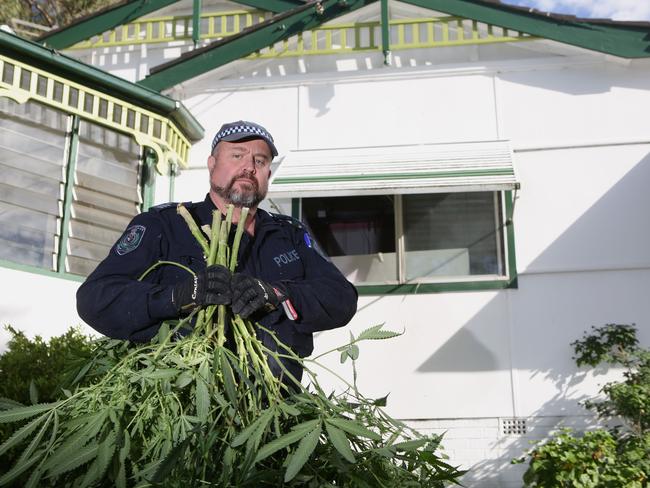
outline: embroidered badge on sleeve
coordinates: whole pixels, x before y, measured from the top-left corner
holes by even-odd
[[[142,241],[146,228],[141,225],[135,225],[128,228],[121,239],[118,242],[115,247],[116,253],[121,256],[126,254],[136,249]]]

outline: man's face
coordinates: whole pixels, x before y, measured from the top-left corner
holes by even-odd
[[[271,150],[264,140],[260,139],[231,142],[225,141],[219,142],[213,153],[208,159],[211,191],[220,197],[227,203],[231,203],[237,206],[255,207],[265,198],[268,188],[268,181],[271,173],[270,166],[272,159]]]

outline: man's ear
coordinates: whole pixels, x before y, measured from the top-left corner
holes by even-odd
[[[270,168],[269,167],[268,176],[270,178],[272,172]]]
[[[212,155],[210,155],[207,160],[207,166],[209,171],[212,172],[213,169],[216,164],[216,158]]]

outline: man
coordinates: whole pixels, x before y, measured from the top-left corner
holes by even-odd
[[[313,332],[345,326],[356,312],[357,291],[319,251],[302,225],[290,217],[271,214],[257,207],[267,194],[271,161],[277,153],[272,136],[260,125],[244,120],[223,125],[214,138],[207,163],[210,177],[210,190],[204,201],[185,205],[199,225],[210,225],[214,208],[224,213],[231,202],[235,206],[233,221],[238,222],[243,205],[250,208],[238,254],[238,265],[234,274],[222,266],[206,267],[202,250],[191,234],[186,223],[176,212],[176,204],[163,204],[135,217],[106,257],[77,291],[78,314],[96,330],[110,337],[135,341],[147,341],[155,335],[162,321],[184,316],[197,307],[212,304],[230,304],[233,312],[257,322],[273,332],[280,341],[303,358],[313,351]],[[196,273],[196,279],[178,266],[159,266],[142,281],[137,281],[143,272],[158,261],[173,261],[188,267]],[[276,341],[264,331],[258,328],[258,336],[267,347],[277,351]],[[299,379],[303,371],[295,362],[287,361],[286,366]],[[275,373],[281,375],[281,370],[277,364],[272,364]]]

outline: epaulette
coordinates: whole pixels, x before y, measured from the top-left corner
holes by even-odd
[[[287,223],[297,228],[307,232],[307,228],[306,228],[305,224],[298,219],[288,215],[282,214],[270,213],[271,217],[277,222]]]
[[[151,207],[150,206],[149,211],[158,212],[172,208],[176,208],[179,204],[179,202],[165,202],[167,203],[162,203]],[[192,206],[195,202],[182,202],[184,206],[188,208]]]

